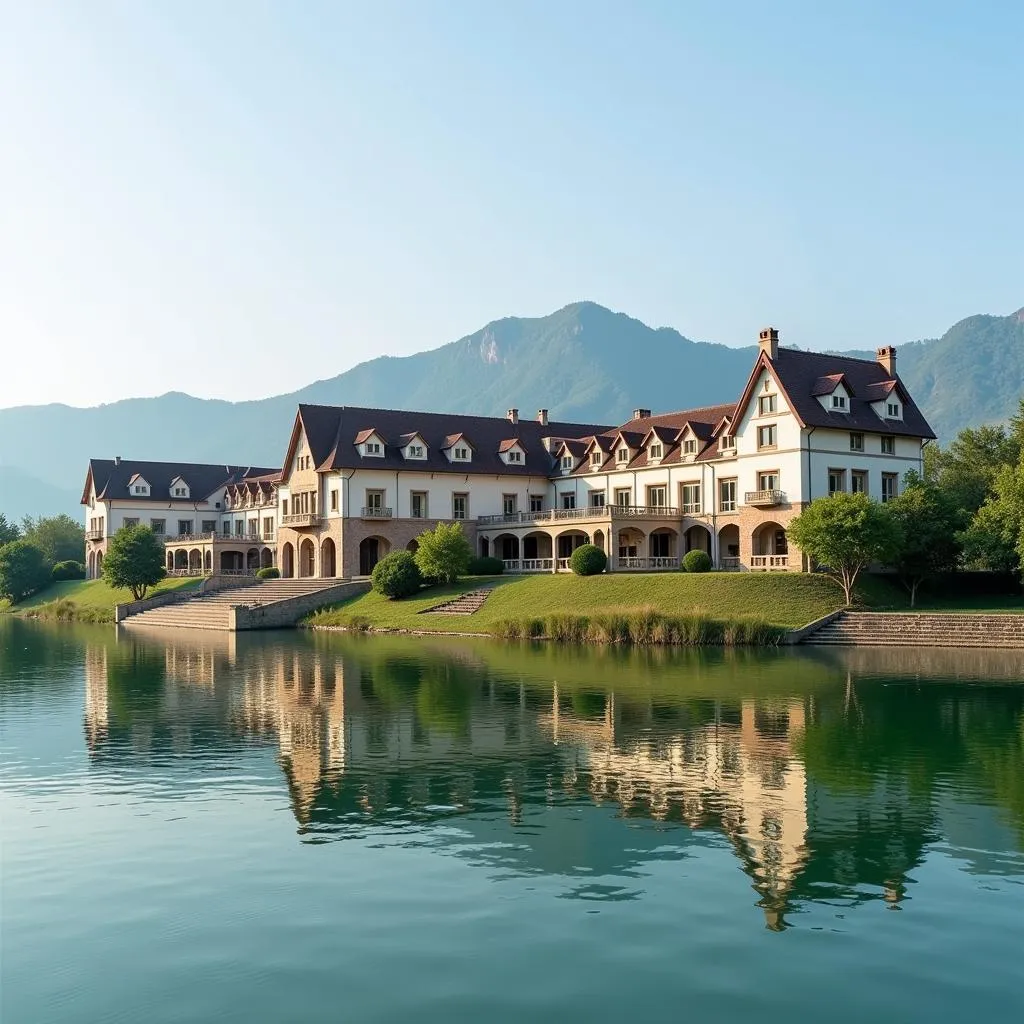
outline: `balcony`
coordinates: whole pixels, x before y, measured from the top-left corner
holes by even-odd
[[[388,519],[392,518],[393,512],[392,508],[377,506],[361,507],[360,517],[364,519]]]
[[[591,520],[665,518],[680,519],[684,511],[676,507],[663,506],[611,505],[607,505],[564,509],[553,509],[482,516],[477,519],[479,527],[530,525],[548,523],[560,523],[570,521]]]
[[[649,571],[678,569],[680,564],[679,558],[674,556],[661,556],[635,557],[621,557],[616,559],[614,568],[626,571]]]
[[[784,491],[773,489],[763,490],[745,492],[744,499],[745,504],[760,507],[771,507],[780,505],[786,503],[786,496]]]
[[[519,559],[503,560],[504,571],[508,573],[521,573],[552,572],[554,568],[554,560],[550,558],[535,558],[531,559]]]
[[[751,556],[751,569],[759,571],[781,571],[788,570],[790,566],[789,558],[789,554],[775,554],[771,555],[755,555]]]
[[[315,527],[320,525],[322,521],[322,517],[318,512],[287,515],[281,517],[281,526],[285,527],[289,527],[297,529]]]
[[[217,539],[220,536],[214,532],[203,532],[201,533],[189,533],[173,535],[165,535],[157,538],[163,540],[164,544],[192,543]]]
[[[104,539],[104,529],[91,529],[86,531],[86,539],[90,541],[100,541]]]

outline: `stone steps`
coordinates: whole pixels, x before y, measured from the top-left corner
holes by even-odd
[[[1024,649],[1024,614],[966,614],[845,612],[805,639],[805,643],[828,646],[953,647],[998,648]]]
[[[493,588],[487,587],[468,592],[458,597],[425,610],[421,613],[468,616],[473,614],[481,608],[489,596]]]

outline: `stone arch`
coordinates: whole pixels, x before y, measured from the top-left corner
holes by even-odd
[[[757,526],[752,532],[751,538],[752,546],[752,567],[765,568],[785,568],[788,563],[774,564],[770,561],[773,556],[779,558],[789,556],[788,541],[785,529],[775,521],[768,521]]]
[[[679,537],[677,531],[669,527],[658,527],[650,532],[647,538],[648,554],[650,558],[667,559],[678,559],[679,555],[678,545]],[[659,565],[658,567],[664,568],[669,566]]]
[[[102,578],[102,569],[104,556],[102,550],[96,553],[96,578]]]
[[[188,552],[184,549],[177,549],[174,553],[174,570],[183,570],[188,568]]]
[[[282,546],[281,571],[282,577],[289,578],[294,577],[294,549],[291,542],[287,542]]]
[[[200,549],[193,548],[189,550],[188,557],[188,567],[190,571],[201,571],[202,567],[202,553]]]
[[[271,549],[267,547],[261,549],[260,558],[260,568],[268,568],[273,566],[273,553]]]
[[[220,558],[220,571],[223,573],[233,573],[238,571],[242,568],[242,564],[244,560],[242,554],[234,551],[222,551]]]
[[[365,576],[371,574],[373,569],[379,560],[390,552],[390,542],[385,538],[377,536],[371,536],[363,539],[359,546],[359,574]]]
[[[88,555],[88,578],[92,579],[96,578],[95,570],[96,566],[96,552],[90,551]],[[172,568],[173,564],[170,553],[168,553],[168,569]]]
[[[533,531],[523,536],[521,548],[523,559],[531,560],[536,559],[549,559],[553,557],[553,540],[550,535],[542,531]]]
[[[260,556],[258,548],[251,548],[247,550],[245,557],[245,569],[252,573],[260,567]]]
[[[497,535],[493,540],[494,556],[504,561],[518,561],[521,557],[521,544],[519,536],[509,533]]]
[[[307,578],[314,577],[316,573],[316,547],[312,539],[307,537],[300,541],[298,553],[298,575],[302,578]]]
[[[321,542],[320,559],[320,576],[323,578],[333,578],[336,574],[336,548],[334,540],[328,536]]]
[[[604,531],[599,529],[594,532],[593,541],[594,545],[598,547],[600,550],[605,551],[606,541]]]
[[[575,549],[590,542],[590,538],[587,533],[579,529],[570,529],[557,534],[555,540],[557,558],[562,559],[569,558]]]
[[[683,537],[685,553],[694,550],[702,550],[711,555],[711,534],[708,528],[699,524],[693,524],[685,532]]]
[[[412,539],[414,540],[410,540],[406,546],[407,551],[414,554],[418,551],[419,547],[419,543],[417,539]]]
[[[616,555],[619,560],[627,559],[642,558],[646,557],[646,538],[642,530],[634,526],[628,526],[618,530],[616,537]]]
[[[739,568],[740,548],[740,534],[738,525],[730,522],[721,528],[718,535],[719,566],[724,569],[733,568]]]
[[[212,566],[213,556],[212,549],[206,549],[204,553],[204,568],[206,572],[212,572]]]

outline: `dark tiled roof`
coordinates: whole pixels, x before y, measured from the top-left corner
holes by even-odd
[[[171,498],[170,487],[173,481],[180,477],[190,487],[190,501],[201,501],[223,486],[255,479],[277,480],[280,471],[264,467],[155,462],[127,460],[90,459],[89,470],[98,498],[107,499],[115,498],[148,501],[183,500]],[[150,494],[145,497],[130,494],[129,484],[136,475],[143,478],[150,484]],[[83,493],[83,502],[88,501],[88,493]]]
[[[306,432],[307,443],[317,468],[322,470],[350,468],[396,469],[400,468],[434,472],[444,471],[462,474],[488,474],[549,475],[553,462],[543,443],[543,438],[560,437],[577,438],[608,431],[607,425],[553,422],[543,425],[534,420],[520,420],[514,424],[507,417],[489,417],[338,406],[299,405],[299,415]],[[356,449],[356,437],[371,428],[385,441],[384,458],[364,459]],[[427,457],[410,462],[400,453],[408,437],[418,433],[427,447]],[[444,452],[458,441],[465,441],[474,449],[471,461],[452,464]],[[526,453],[522,463],[507,464],[501,457],[502,443],[517,440]]]
[[[818,379],[812,387],[811,394],[816,397],[828,395],[832,394],[841,383],[845,383],[843,374],[829,374]]]
[[[780,348],[772,365],[797,415],[805,425],[928,438],[936,437],[925,418],[897,378],[897,384],[904,399],[903,420],[881,419],[871,407],[870,402],[880,400],[879,387],[892,379],[887,370],[876,361],[837,355]],[[848,413],[827,411],[814,395],[815,384],[821,379],[831,375],[842,375],[852,392]]]

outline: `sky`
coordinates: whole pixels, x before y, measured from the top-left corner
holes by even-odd
[[[381,354],[410,354],[460,338],[505,315],[540,316],[585,298],[699,340],[748,345],[771,322],[786,343],[815,348],[872,347],[935,336],[974,312],[1008,314],[1024,304],[1024,6],[1018,2],[803,3],[564,0],[216,1],[0,0],[0,408],[59,401],[81,406],[177,390],[204,397],[251,398],[290,391]]]

